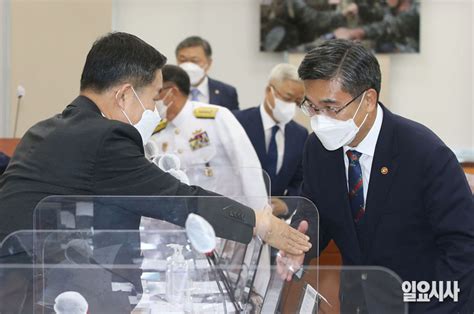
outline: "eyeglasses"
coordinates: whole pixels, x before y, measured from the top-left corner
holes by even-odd
[[[329,115],[336,115],[346,108],[364,93],[366,89],[359,94],[343,106],[342,107],[326,106],[319,108],[315,105],[305,96],[303,100],[299,105],[304,114],[310,117],[316,115],[322,114]]]

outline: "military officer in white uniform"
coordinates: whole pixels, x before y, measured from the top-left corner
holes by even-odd
[[[253,208],[261,208],[267,200],[267,196],[260,163],[257,155],[245,131],[231,112],[225,108],[189,100],[189,80],[187,74],[179,68],[171,65],[163,68],[163,87],[160,94],[161,100],[157,101],[157,107],[160,113],[161,117],[165,118],[155,130],[154,134],[147,145],[153,145],[155,154],[174,154],[178,156],[181,163],[181,167],[188,176],[190,183],[238,200]]]
[[[225,107],[206,104],[189,100],[190,88],[190,80],[186,72],[178,66],[167,65],[162,68],[163,82],[163,87],[156,102],[157,109],[163,119],[155,130],[153,135],[147,144],[147,157],[151,158],[166,154],[173,154],[179,157],[181,169],[187,174],[190,184],[197,185],[225,196],[233,198],[253,208],[263,208],[269,202],[259,160],[250,140],[245,131],[233,114]],[[235,261],[241,262],[246,249],[237,245],[221,242],[221,247],[217,249],[223,256]],[[254,284],[255,290],[262,296],[268,280],[269,272],[259,271]],[[260,265],[269,266],[269,249],[265,246],[260,258]],[[142,226],[146,229],[151,227],[154,222],[145,218],[142,222]],[[244,263],[248,264],[253,247],[250,243]]]

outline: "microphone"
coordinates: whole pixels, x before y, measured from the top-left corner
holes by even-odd
[[[200,253],[207,254],[213,252],[216,246],[216,237],[215,232],[213,228],[208,221],[203,218],[203,217],[193,213],[188,215],[185,224],[185,228],[187,236],[191,243],[194,249]]]
[[[130,279],[125,277],[120,274],[113,271],[114,270],[103,266],[93,258],[93,251],[91,247],[85,239],[74,239],[69,241],[66,245],[65,254],[66,259],[70,262],[74,264],[90,264],[98,267],[121,279],[135,287],[134,283],[130,281]]]
[[[144,149],[145,157],[150,160],[153,161],[159,154],[159,149],[157,145],[154,141],[150,140],[145,144]]]
[[[80,293],[73,291],[67,291],[58,295],[55,299],[54,310],[56,314],[87,314],[88,308],[88,304],[86,300]]]
[[[216,236],[213,228],[206,219],[196,214],[192,213],[188,215],[185,224],[186,234],[194,249],[200,253],[205,254],[211,268],[218,276],[223,283],[227,293],[237,313],[241,313],[242,308],[238,302],[236,301],[233,289],[228,279],[221,268],[217,267],[217,261],[215,249],[216,245]],[[226,307],[224,303],[224,309],[226,313]],[[219,284],[217,281],[219,289],[221,289]]]
[[[173,154],[165,154],[158,157],[160,158],[155,158],[153,161],[159,168],[166,172],[167,172],[172,169],[179,170],[181,166],[181,164],[180,160],[178,156]]]
[[[26,92],[25,88],[21,85],[18,85],[17,88],[17,104],[15,120],[13,137],[16,137],[18,121],[20,104],[21,103],[21,99],[25,96]]]
[[[184,171],[180,170],[181,164],[180,160],[178,156],[174,154],[166,154],[162,155],[158,155],[151,161],[156,165],[162,170],[170,174],[180,181],[185,184],[190,185],[190,182],[188,177]]]

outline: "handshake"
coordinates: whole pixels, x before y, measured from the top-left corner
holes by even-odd
[[[272,214],[272,210],[268,205],[266,208],[256,213],[256,225],[253,234],[259,237],[268,244],[273,247],[281,250],[282,254],[288,254],[294,256],[304,256],[304,253],[308,251],[312,246],[307,235],[303,234],[307,230],[298,230],[294,229],[282,220]]]

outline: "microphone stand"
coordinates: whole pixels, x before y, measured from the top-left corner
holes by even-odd
[[[216,257],[214,252],[211,252],[205,255],[213,271],[217,272],[218,276],[222,281],[232,303],[237,313],[238,312],[242,312],[242,309],[239,303],[236,301],[233,288],[231,286],[227,278],[222,270],[217,265]]]
[[[18,121],[19,114],[19,110],[21,102],[22,95],[18,95],[17,100],[17,106],[16,110],[15,123],[13,136],[14,138],[16,137]]]

